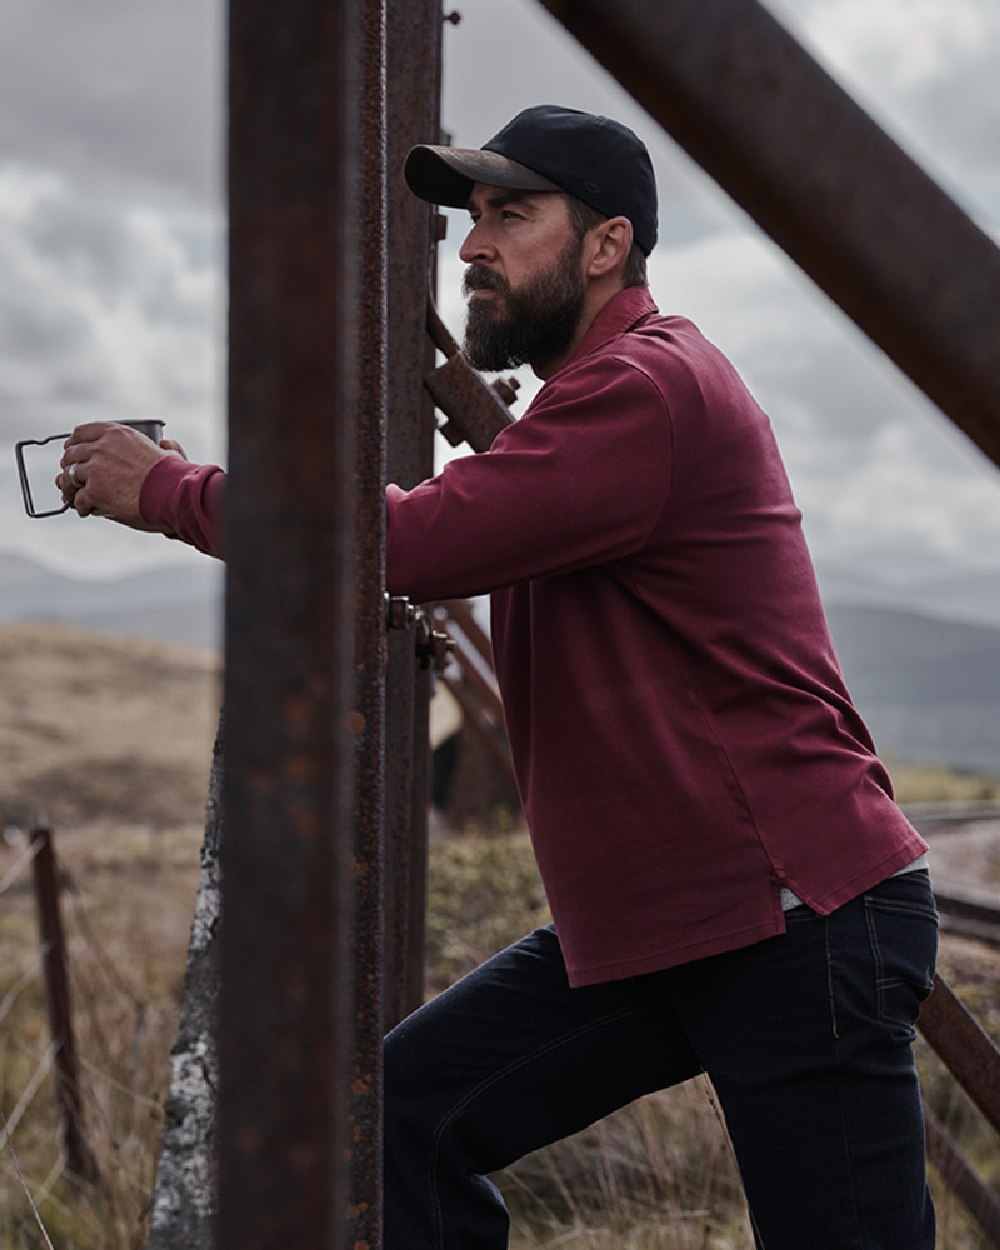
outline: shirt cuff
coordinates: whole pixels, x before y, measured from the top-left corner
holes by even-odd
[[[156,462],[146,475],[140,492],[139,511],[145,523],[178,538],[207,554],[221,557],[222,508],[225,473],[216,465],[195,465],[173,454]]]

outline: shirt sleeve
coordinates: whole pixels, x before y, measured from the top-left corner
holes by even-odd
[[[177,456],[166,456],[153,465],[146,476],[140,492],[139,510],[146,524],[168,529],[170,536],[178,538],[207,554],[222,559],[222,520],[226,474],[216,465],[195,465]]]
[[[641,548],[665,508],[671,475],[671,427],[665,398],[644,370],[616,356],[600,355],[560,374],[543,388],[523,418],[501,432],[488,453],[451,462],[440,475],[406,492],[393,485],[387,489],[387,590],[422,600],[485,593],[540,576],[550,576],[625,557]]]

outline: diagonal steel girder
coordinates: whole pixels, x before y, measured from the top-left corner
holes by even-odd
[[[1000,252],[988,236],[914,163],[756,0],[541,0],[544,5],[716,181],[992,460],[1000,465]]]

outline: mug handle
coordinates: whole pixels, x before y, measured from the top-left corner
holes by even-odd
[[[29,439],[20,441],[15,444],[15,452],[22,495],[26,512],[29,517],[40,518],[62,514],[70,508],[70,504],[66,503],[60,508],[40,512],[35,510],[30,488],[23,452],[24,446],[41,446],[57,439],[66,440],[70,436],[66,434],[56,434],[40,440]]]

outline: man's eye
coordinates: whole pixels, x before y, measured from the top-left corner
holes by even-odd
[[[505,209],[502,213],[502,217],[506,219],[522,219],[523,215],[515,210]]]

